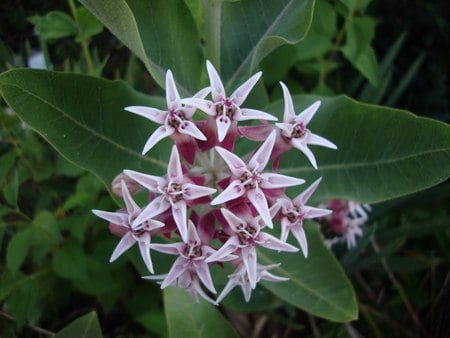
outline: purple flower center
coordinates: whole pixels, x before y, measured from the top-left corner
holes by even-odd
[[[216,105],[216,113],[219,118],[223,118],[220,116],[225,116],[229,118],[231,121],[233,118],[233,116],[236,110],[235,104],[228,98],[221,102]]]
[[[168,125],[169,125],[174,128],[177,129],[180,127],[183,129],[184,120],[186,120],[186,117],[183,111],[181,110],[170,110],[169,113],[167,121]]]
[[[302,122],[297,122],[299,123],[295,123],[293,129],[291,133],[291,137],[294,138],[300,138],[304,136],[306,134],[307,130],[305,126]]]

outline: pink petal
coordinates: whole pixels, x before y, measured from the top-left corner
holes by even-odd
[[[251,140],[258,141],[265,141],[273,129],[273,125],[269,124],[264,124],[266,125],[250,126],[243,126],[239,127],[239,134],[244,137]]]
[[[160,188],[161,189],[164,188],[167,184],[167,180],[163,178],[138,172],[137,171],[129,170],[125,169],[124,172],[125,174],[152,192],[158,192]]]
[[[288,89],[284,83],[280,82],[281,87],[282,87],[284,99],[284,107],[285,105],[284,111],[284,115],[283,120],[285,123],[289,123],[293,121],[296,116],[295,117],[295,112],[291,95]]]
[[[263,72],[259,72],[255,74],[238,88],[234,91],[230,97],[237,106],[239,106],[243,103],[254,86],[261,76]]]
[[[124,180],[121,181],[121,186],[122,196],[124,200],[128,214],[132,215],[140,210],[139,206],[137,205],[131,196],[129,192],[126,184]]]
[[[303,152],[310,162],[314,168],[315,169],[317,169],[317,163],[315,158],[313,154],[309,148],[304,143],[301,139],[296,138],[292,138],[291,141],[293,146],[302,152]]]
[[[305,206],[304,205],[303,210],[305,213],[305,218],[309,219],[314,218],[322,217],[328,215],[332,213],[332,210]]]
[[[150,255],[150,246],[149,248],[150,242],[150,236],[148,233],[144,233],[140,238],[138,244],[141,255],[142,258],[148,269],[152,274],[154,273],[153,266]]]
[[[188,220],[187,239],[186,243],[187,243],[191,248],[200,246],[202,243],[200,238],[197,232],[196,228],[194,224],[191,220]]]
[[[207,258],[205,259],[205,263],[208,263],[224,261],[229,261],[229,258],[230,254],[234,253],[239,247],[239,241],[237,237],[238,236],[231,236],[222,246],[220,249],[213,254]]]
[[[314,103],[299,114],[295,120],[298,122],[301,122],[306,126],[314,116],[320,106],[321,102],[322,101],[317,101]]]
[[[239,284],[237,278],[230,278],[229,280],[222,291],[221,292],[219,296],[217,297],[216,302],[219,303],[224,299],[233,288]]]
[[[292,227],[291,231],[298,242],[300,246],[302,251],[305,258],[307,258],[308,254],[308,248],[306,236],[304,231],[303,226],[297,226],[293,228]]]
[[[158,127],[149,138],[146,142],[143,149],[142,154],[146,154],[151,148],[161,140],[166,137],[171,135],[174,133],[175,129],[170,126],[166,125],[165,125]]]
[[[276,126],[281,130],[281,134],[285,136],[286,137],[291,137],[293,129],[293,124],[289,123],[275,123]]]
[[[121,239],[120,241],[113,252],[110,259],[110,263],[114,261],[133,245],[136,241],[131,232],[127,232]]]
[[[273,224],[272,221],[268,207],[268,204],[264,194],[261,189],[257,188],[253,189],[252,189],[247,192],[247,197],[258,212],[264,222],[268,227],[273,228]]]
[[[128,225],[128,220],[129,216],[127,213],[115,212],[110,212],[98,210],[95,209],[91,211],[97,216],[105,220],[117,225],[126,226]]]
[[[215,105],[210,101],[198,98],[186,98],[181,100],[181,102],[187,106],[191,106],[201,110],[207,114],[211,116],[216,116]]]
[[[227,202],[228,201],[233,200],[242,196],[245,194],[246,190],[243,186],[241,181],[239,180],[235,180],[231,182],[230,183],[226,189],[215,198],[211,201],[211,205],[215,205]]]
[[[202,186],[189,183],[185,183],[182,187],[183,191],[183,198],[186,200],[193,200],[204,196],[208,196],[213,194],[218,190],[211,188]]]
[[[210,273],[209,268],[207,263],[201,262],[196,267],[196,272],[198,276],[202,282],[207,288],[209,290],[213,293],[217,293],[217,292],[214,287]]]
[[[276,132],[272,131],[268,138],[264,142],[255,153],[250,160],[248,166],[250,170],[256,170],[260,172],[264,169],[268,162],[273,148],[276,137]]]
[[[267,233],[261,232],[258,237],[258,244],[266,248],[273,250],[289,252],[296,252],[300,250],[292,245],[280,240],[277,238]]]
[[[136,227],[155,216],[162,214],[165,211],[170,208],[170,203],[168,202],[164,196],[158,196],[148,204],[134,221],[133,223],[133,227]]]
[[[166,73],[165,85],[166,93],[167,106],[169,110],[175,110],[179,108],[180,108],[180,97],[176,87],[174,79],[171,71],[169,69]]]
[[[150,245],[151,249],[159,252],[174,255],[180,255],[184,250],[187,244],[183,243],[179,242],[180,243],[163,244],[155,243]]]
[[[199,140],[203,141],[207,140],[205,136],[192,121],[184,120],[178,127],[178,129],[177,129],[179,133],[191,136]]]
[[[186,261],[186,259],[185,258],[180,256],[175,261],[173,265],[161,285],[161,289],[163,289],[168,286],[172,285],[173,282],[182,274],[186,271],[185,265]]]
[[[280,239],[282,242],[286,242],[290,231],[291,229],[292,223],[286,218],[288,217],[283,217],[281,220],[281,232]]]
[[[253,289],[256,287],[257,279],[257,259],[256,250],[254,246],[250,246],[242,248],[242,260],[246,269],[251,288]]]
[[[217,116],[216,121],[218,136],[219,143],[220,142],[222,142],[227,134],[228,131],[231,125],[231,121],[230,118],[223,114]]]
[[[187,206],[185,200],[181,200],[174,203],[172,203],[172,214],[183,241],[186,242],[187,240]]]
[[[234,146],[238,133],[237,122],[235,121],[231,121],[231,124],[225,137],[223,141],[221,141],[218,145],[223,148],[230,151],[233,151]]]
[[[246,222],[240,218],[230,211],[224,208],[221,208],[221,211],[224,217],[233,231],[236,232],[242,231],[243,227]]]
[[[320,136],[315,134],[309,133],[307,137],[307,143],[313,145],[317,145],[322,146],[333,149],[337,149],[337,146],[331,142],[324,138]]]
[[[241,176],[246,169],[247,171],[247,167],[246,164],[242,161],[243,160],[231,152],[221,147],[216,146],[215,148],[218,153],[219,153],[226,163],[227,165],[230,169],[233,175],[237,176]]]
[[[259,110],[243,108],[239,108],[234,115],[234,120],[239,121],[251,120],[256,119],[264,120],[277,121],[278,119],[274,116],[272,115]]]
[[[128,106],[130,107],[125,107],[124,110],[128,111],[146,118],[156,123],[160,124],[164,124],[167,115],[167,111],[164,111],[154,108],[142,106]]]
[[[304,183],[306,181],[305,180],[279,174],[269,173],[263,173],[265,174],[261,174],[261,178],[263,179],[260,184],[260,187],[264,189],[270,189],[287,187],[299,185]]]
[[[292,201],[294,205],[301,207],[306,204],[306,203],[315,191],[320,183],[322,178],[319,178],[314,182],[305,190],[295,198]]]
[[[183,179],[183,174],[180,159],[179,153],[175,144],[172,148],[172,149],[168,165],[167,174],[167,179],[172,180],[177,183],[181,183]]]
[[[217,72],[212,64],[208,59],[206,62],[207,70],[207,72],[209,77],[211,88],[211,92],[212,98],[214,102],[218,102],[224,100],[226,97],[225,90],[221,80]]]

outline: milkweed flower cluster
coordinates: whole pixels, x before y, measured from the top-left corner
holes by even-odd
[[[285,105],[283,122],[268,123],[279,119],[267,112],[246,108],[244,102],[263,73],[258,72],[228,96],[217,72],[211,63],[207,61],[207,69],[210,85],[190,98],[180,98],[171,70],[166,72],[166,94],[167,108],[163,110],[141,106],[125,107],[127,111],[144,117],[159,125],[145,143],[142,153],[147,153],[163,138],[170,137],[173,141],[166,174],[162,177],[127,169],[118,175],[112,184],[113,191],[124,200],[125,208],[114,212],[93,210],[94,214],[109,222],[110,230],[121,238],[111,257],[112,262],[137,242],[143,260],[150,273],[155,273],[151,258],[151,251],[177,256],[168,273],[145,277],[158,281],[162,287],[175,286],[190,292],[196,300],[200,297],[214,304],[218,303],[236,286],[241,287],[247,302],[260,279],[279,283],[288,279],[271,273],[279,264],[263,265],[258,263],[257,247],[278,251],[295,252],[300,249],[286,242],[290,233],[295,237],[305,257],[308,253],[307,241],[303,227],[303,219],[327,216],[331,210],[306,206],[307,201],[320,183],[320,178],[293,199],[286,196],[285,189],[306,183],[303,179],[275,173],[281,155],[293,147],[301,151],[316,169],[318,164],[308,145],[319,145],[336,150],[335,144],[309,131],[308,124],[320,106],[319,100],[297,116],[288,88],[281,82]],[[230,265],[233,270],[223,290],[218,295],[209,269],[213,264]],[[237,137],[260,141],[258,147],[249,155],[236,154],[233,149]],[[139,206],[131,195],[142,190],[149,191],[147,205]],[[152,243],[152,238],[159,234],[171,239],[169,243]],[[239,121],[260,120],[262,124],[255,126],[238,126]],[[269,233],[275,224],[281,224],[281,239]],[[196,111],[205,112],[206,120],[192,119]],[[272,159],[272,170],[265,168]]]
[[[321,207],[326,208],[333,212],[321,218],[320,221],[322,228],[322,232],[325,237],[325,243],[329,248],[338,243],[346,243],[348,250],[357,245],[355,240],[363,234],[363,226],[368,220],[368,213],[372,208],[367,204],[362,204],[358,202],[342,199],[333,199],[326,203],[321,205]]]

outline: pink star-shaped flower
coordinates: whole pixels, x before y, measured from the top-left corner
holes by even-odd
[[[217,151],[227,164],[232,173],[231,180],[227,188],[210,203],[213,205],[223,203],[240,197],[245,195],[256,209],[265,223],[272,229],[273,225],[264,191],[264,189],[275,189],[298,185],[304,183],[304,180],[274,173],[262,173],[269,160],[271,152],[273,148],[276,136],[275,131],[273,131],[252,157],[247,165],[239,157],[224,148],[216,147]]]
[[[294,110],[292,98],[287,87],[281,81],[280,83],[282,87],[285,105],[283,123],[276,123],[276,126],[281,130],[281,134],[287,142],[304,153],[315,169],[317,169],[316,159],[311,151],[308,147],[309,144],[314,145],[318,145],[333,149],[337,149],[337,146],[326,139],[318,135],[312,133],[307,127],[310,121],[314,116],[320,105],[320,101],[317,101],[302,112],[296,115]]]
[[[215,117],[219,142],[222,142],[231,128],[237,128],[237,121],[257,119],[277,121],[277,118],[267,113],[253,109],[242,108],[240,107],[262,74],[260,71],[254,75],[238,88],[229,96],[226,95],[224,87],[220,78],[213,65],[207,60],[207,70],[210,82],[211,88],[212,101],[205,100],[198,98],[193,98],[183,99],[182,102],[195,107],[203,111],[210,116]]]
[[[321,177],[309,187],[295,198],[291,200],[288,198],[281,198],[270,208],[271,215],[275,216],[280,210],[281,218],[281,235],[280,239],[286,243],[290,231],[292,232],[299,244],[306,259],[308,253],[308,249],[306,237],[303,227],[303,220],[320,217],[330,214],[331,210],[312,207],[304,205],[317,188],[321,180]]]
[[[152,192],[161,194],[151,201],[139,215],[134,222],[134,224],[140,224],[146,220],[158,215],[171,208],[173,217],[183,240],[187,241],[187,203],[198,198],[210,195],[216,192],[216,189],[193,184],[183,173],[180,161],[179,153],[175,145],[173,146],[168,166],[167,175],[163,178],[138,172],[131,170],[124,170],[124,173]]]
[[[231,290],[236,286],[240,286],[244,295],[246,302],[250,302],[249,301],[251,297],[252,287],[250,283],[249,278],[248,272],[244,264],[239,264],[235,270],[232,274],[228,276],[229,280],[215,302],[220,303]],[[276,268],[281,264],[276,264],[265,266],[257,264],[256,269],[256,279],[258,283],[261,280],[265,280],[273,282],[280,282],[289,280],[288,278],[277,276],[267,271]]]
[[[133,245],[137,242],[139,247],[140,252],[144,262],[151,273],[154,273],[150,255],[151,231],[163,227],[164,223],[149,218],[142,222],[135,222],[136,217],[140,214],[141,210],[131,196],[123,179],[121,182],[121,194],[124,199],[126,210],[115,212],[110,212],[98,210],[91,210],[95,215],[103,219],[108,221],[115,226],[124,228],[124,233],[121,240],[116,247],[110,259],[110,263],[114,261]]]
[[[191,120],[196,108],[192,107],[183,106],[171,71],[169,69],[166,73],[166,92],[167,110],[161,110],[154,108],[142,106],[129,106],[124,109],[128,111],[144,117],[160,125],[148,139],[143,149],[142,154],[146,153],[157,143],[162,139],[168,136],[179,134],[187,135],[197,139],[205,141],[206,137]],[[205,88],[193,96],[196,98],[204,98],[209,92],[211,88]]]
[[[251,287],[255,288],[258,279],[257,270],[257,259],[256,244],[272,250],[291,252],[299,251],[296,247],[284,242],[269,234],[262,231],[264,227],[259,216],[255,218],[250,216],[241,218],[237,216],[233,213],[226,209],[222,208],[221,211],[225,219],[228,223],[233,233],[220,249],[206,259],[206,262],[222,261],[224,257],[229,257],[230,254],[235,254],[239,256],[245,267]]]

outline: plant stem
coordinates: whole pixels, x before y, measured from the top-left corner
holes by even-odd
[[[220,59],[221,17],[222,0],[202,0],[203,7],[204,21],[205,54],[207,59],[210,60],[217,70],[220,71]]]
[[[88,47],[89,43],[89,39],[86,39],[80,42],[82,49],[83,55],[86,63],[87,69],[89,75],[95,75],[95,71],[90,52]],[[77,11],[74,0],[68,0],[71,13],[77,25],[77,29],[79,30],[79,23],[78,18]]]
[[[55,335],[55,333],[36,326],[32,324],[27,323],[25,325],[34,331],[39,333],[43,335],[51,337]],[[0,316],[6,319],[11,321],[15,321],[15,318],[9,314],[1,310],[0,311]]]

